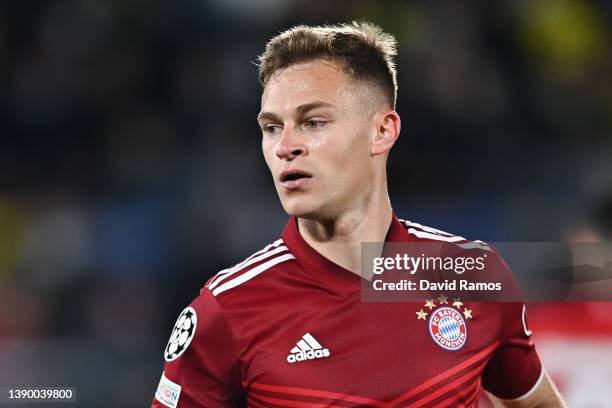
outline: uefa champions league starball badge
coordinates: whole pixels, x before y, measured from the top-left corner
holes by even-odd
[[[187,307],[182,311],[177,320],[171,334],[170,339],[165,349],[164,357],[166,361],[170,362],[178,358],[188,347],[195,333],[197,322],[197,318],[195,310],[191,307]]]
[[[422,307],[417,313],[417,320],[423,320],[427,322],[430,336],[437,345],[445,350],[454,351],[460,350],[465,344],[467,340],[467,328],[466,321],[472,318],[472,310],[465,307],[459,298],[453,299],[453,303],[449,303],[448,297],[441,295],[438,298],[426,300],[424,307],[429,309],[429,312],[424,311]],[[460,310],[464,306],[463,312]]]

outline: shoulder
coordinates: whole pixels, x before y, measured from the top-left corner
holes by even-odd
[[[220,271],[208,280],[198,295],[179,315],[166,351],[166,360],[171,361],[180,355],[187,347],[193,336],[197,339],[196,343],[214,342],[220,339],[233,339],[233,312],[240,310],[253,300],[253,296],[248,296],[249,293],[262,292],[258,290],[249,290],[245,292],[244,288],[253,281],[264,280],[267,275],[284,262],[295,258],[289,251],[282,239],[278,239],[235,265]]]
[[[492,273],[503,275],[508,275],[509,269],[505,262],[495,247],[481,240],[470,240],[458,235],[403,219],[398,219],[410,236],[413,241],[423,245],[419,245],[419,250],[424,250],[433,254],[441,254],[452,257],[465,257],[476,258],[481,256],[486,259],[486,267],[481,271],[486,271],[490,277]]]
[[[295,258],[281,238],[280,238],[258,251],[252,254],[245,259],[231,267],[221,270],[208,280],[200,292],[201,295],[208,294],[214,297],[218,297],[223,294],[236,291],[242,289],[247,286],[247,282],[258,281],[270,276],[272,271],[279,268],[282,264]]]
[[[482,301],[494,301],[503,299],[505,301],[522,301],[523,296],[513,272],[502,256],[498,249],[486,242],[479,240],[470,240],[458,235],[403,219],[398,219],[413,240],[418,243],[425,243],[425,245],[419,245],[418,250],[427,253],[455,259],[455,272],[461,274],[463,278],[476,285],[489,282],[499,283],[503,290],[498,292],[489,292],[477,291],[478,299]],[[457,268],[457,261],[466,263],[470,258],[480,267],[473,270],[462,267],[460,273]],[[464,274],[465,270],[471,270],[469,275]]]

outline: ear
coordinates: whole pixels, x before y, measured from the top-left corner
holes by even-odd
[[[371,147],[371,155],[374,156],[383,154],[389,151],[399,136],[401,127],[401,121],[399,115],[394,111],[387,111],[385,112],[380,112],[376,114],[374,119],[375,131]]]

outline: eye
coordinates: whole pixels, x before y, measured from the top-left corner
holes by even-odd
[[[263,133],[266,133],[271,135],[282,131],[282,127],[278,125],[268,124],[270,125],[264,125],[262,129]]]
[[[316,129],[323,127],[326,123],[325,121],[315,120],[309,120],[305,122],[306,127]]]

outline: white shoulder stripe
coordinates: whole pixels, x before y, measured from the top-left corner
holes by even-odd
[[[288,251],[287,247],[283,245],[254,257],[251,257],[243,262],[239,264],[234,267],[227,269],[219,273],[220,275],[213,281],[209,284],[208,288],[212,290],[220,283],[232,275],[236,273],[257,262],[275,255],[281,252]]]
[[[284,241],[281,239],[279,239],[268,245],[262,249],[254,253],[250,256],[241,262],[229,268],[219,271],[208,284],[206,287],[208,287],[219,277],[227,273],[235,272],[236,268],[242,268],[250,260],[260,254],[265,252],[274,247],[278,247]]]
[[[422,238],[454,243],[464,249],[473,249],[477,248],[483,250],[492,251],[491,247],[489,247],[487,243],[479,240],[470,241],[460,236],[456,236],[447,232],[435,228],[424,226],[420,224],[401,219],[398,220],[407,228],[408,233],[416,236]],[[457,243],[461,241],[466,241],[462,243]]]
[[[425,226],[421,224],[412,222],[407,220],[404,220],[400,219],[400,222],[404,223],[406,226],[411,227],[415,227],[427,232],[448,236],[453,236],[453,234],[431,227]]]
[[[291,259],[296,259],[291,253],[287,253],[276,257],[248,271],[243,274],[236,277],[224,283],[218,287],[211,291],[214,296],[227,290],[235,287],[249,280],[265,271],[273,266]]]
[[[435,240],[454,243],[454,242],[465,241],[464,237],[456,236],[452,236],[440,235],[432,233],[422,231],[412,228],[408,228],[408,233],[412,234],[420,238],[430,239]]]

